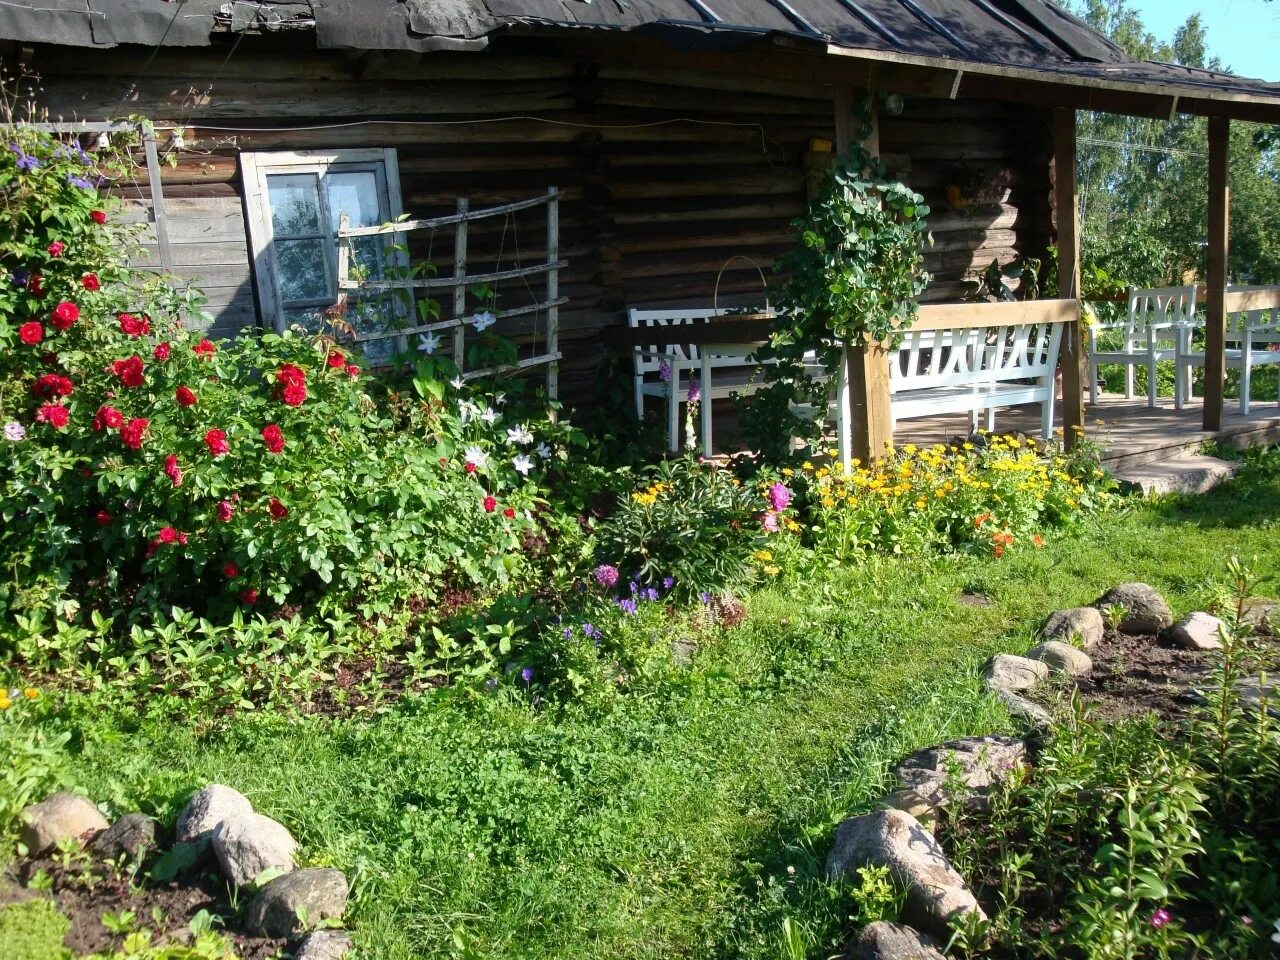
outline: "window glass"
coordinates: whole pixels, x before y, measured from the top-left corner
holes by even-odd
[[[315,173],[300,174],[280,174],[267,176],[267,184],[273,231],[276,237],[305,236],[317,236],[321,235],[320,204],[318,189],[319,178]]]

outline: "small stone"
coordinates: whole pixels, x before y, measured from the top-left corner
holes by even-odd
[[[96,836],[88,846],[91,851],[104,859],[117,861],[126,858],[140,864],[159,844],[160,828],[156,820],[142,813],[132,813],[121,817],[107,829]]]
[[[1049,667],[1042,662],[1009,654],[997,654],[988,661],[984,669],[984,683],[988,689],[1018,692],[1032,688],[1049,675]]]
[[[1182,619],[1169,630],[1169,639],[1178,646],[1188,650],[1205,651],[1219,650],[1223,647],[1219,631],[1225,627],[1224,622],[1215,616],[1202,612],[1193,612]]]
[[[1092,607],[1077,607],[1053,612],[1046,620],[1043,631],[1043,639],[1070,642],[1073,637],[1078,637],[1082,648],[1087,651],[1093,648],[1102,641],[1105,631],[1103,618],[1099,610]]]
[[[287,937],[292,936],[327,919],[340,919],[346,907],[349,889],[346,879],[341,871],[329,868],[308,868],[294,871],[274,879],[265,885],[250,903],[246,915],[246,925],[250,932],[267,937]],[[305,926],[299,916],[300,908],[305,917]]]
[[[983,795],[1021,765],[1026,755],[1026,744],[1020,739],[1002,736],[988,736],[958,739],[913,753],[902,761],[893,771],[900,782],[924,801],[935,807],[947,803],[946,781],[954,774],[969,793]]]
[[[1041,730],[1052,726],[1052,718],[1047,709],[1038,704],[1013,692],[998,689],[995,694],[1010,715],[1015,719],[1019,720],[1033,728]]]
[[[1094,606],[1101,610],[1114,605],[1122,606],[1127,612],[1116,628],[1122,632],[1133,635],[1157,634],[1171,625],[1173,621],[1170,609],[1165,601],[1153,587],[1142,583],[1127,583],[1116,586],[1106,593]]]
[[[1280,631],[1280,605],[1274,601],[1257,598],[1245,600],[1243,611],[1243,621],[1257,630],[1272,633]]]
[[[248,814],[253,812],[251,802],[235,789],[222,785],[214,784],[206,787],[195,794],[179,816],[175,828],[175,839],[180,842],[190,842],[211,837],[216,826],[223,820],[236,814]]]
[[[293,956],[295,960],[342,960],[352,948],[351,938],[343,931],[325,930],[308,933],[299,943]]]
[[[963,879],[953,868],[935,839],[911,815],[895,809],[877,811],[845,820],[838,826],[834,844],[827,861],[827,873],[832,880],[856,879],[858,868],[870,866],[887,867],[895,883],[907,891],[904,917],[912,926],[942,936],[949,935],[948,920],[959,915],[973,913],[985,920],[985,915]]]
[[[679,637],[671,642],[671,652],[673,660],[677,665],[686,666],[691,663],[698,649],[698,643],[693,639],[686,637]]]
[[[56,792],[38,803],[27,806],[20,814],[22,825],[19,838],[33,856],[38,856],[49,851],[63,841],[80,839],[88,835],[95,835],[108,828],[108,822],[91,800],[83,795],[66,792]]]
[[[885,921],[878,921],[865,926],[859,935],[855,949],[854,960],[947,960],[938,948],[942,945],[937,939],[921,933],[910,927]]]
[[[1091,673],[1093,666],[1091,658],[1080,649],[1060,641],[1047,641],[1034,647],[1027,652],[1027,657],[1047,664],[1050,670],[1064,674],[1069,677],[1085,676]]]
[[[213,848],[224,875],[238,886],[244,886],[255,881],[263,872],[272,869],[286,871],[292,870],[297,845],[287,828],[273,819],[257,813],[240,813],[228,817],[220,822],[214,830],[212,840]]]

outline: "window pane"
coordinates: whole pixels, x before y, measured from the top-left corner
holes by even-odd
[[[283,174],[267,176],[267,185],[274,233],[277,238],[284,236],[315,235],[322,233],[318,189],[318,177],[314,174]]]
[[[286,303],[300,301],[325,299],[334,296],[328,281],[326,241],[318,239],[302,240],[276,240],[275,249],[282,298]]]
[[[326,177],[325,184],[328,197],[332,231],[337,232],[341,215],[346,212],[352,226],[375,226],[384,222],[379,201],[377,178],[373,171],[332,172]]]

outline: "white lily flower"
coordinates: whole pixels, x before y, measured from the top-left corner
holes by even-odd
[[[486,466],[488,462],[488,455],[483,449],[477,446],[468,446],[464,452],[464,460],[475,465],[476,467],[481,468]]]
[[[513,428],[507,429],[507,437],[509,442],[515,444],[528,444],[533,442],[534,436],[525,424],[521,424]]]
[[[520,454],[513,458],[512,463],[514,469],[523,475],[527,475],[533,466],[532,460],[524,454]]]
[[[441,339],[433,330],[424,335],[420,335],[418,339],[418,351],[431,355],[440,347]]]
[[[475,314],[472,319],[472,324],[477,333],[483,332],[497,322],[497,318],[489,311],[486,310]]]
[[[493,425],[500,418],[500,414],[491,407],[487,407],[480,415],[480,417],[487,425]]]
[[[553,452],[551,447],[545,442],[540,442],[535,449],[535,452],[538,457],[542,459],[546,459],[551,457]]]

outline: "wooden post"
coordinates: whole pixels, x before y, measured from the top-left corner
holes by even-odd
[[[1053,124],[1058,260],[1059,298],[1079,300],[1081,295],[1079,202],[1077,184],[1076,119],[1074,108],[1059,108],[1054,111]],[[1061,354],[1062,384],[1062,413],[1065,445],[1069,450],[1073,448],[1084,432],[1084,407],[1083,392],[1087,375],[1087,361],[1081,320],[1077,319],[1066,326]]]
[[[459,324],[454,328],[453,341],[453,358],[460,375],[464,369],[465,361],[465,330],[461,321],[466,310],[466,300],[467,292],[465,284],[468,231],[468,221],[464,219],[457,223],[455,232],[454,271],[454,278],[457,284],[454,288],[453,319]],[[465,198],[457,198],[456,213],[461,217],[469,211],[469,201]]]
[[[1230,126],[1228,118],[1214,116],[1208,120],[1208,210],[1206,348],[1205,383],[1202,427],[1207,431],[1221,430],[1224,402],[1226,306],[1226,296],[1229,238],[1229,212],[1230,196],[1228,155]]]
[[[173,267],[165,202],[163,194],[161,174],[154,130],[149,123],[143,123],[142,128],[143,142],[157,245],[160,267],[167,272]]]
[[[559,270],[553,267],[548,270],[546,279],[547,313],[547,328],[546,351],[551,358],[547,371],[547,388],[549,397],[554,401],[558,396],[558,379],[559,365],[557,360],[559,323],[557,301],[559,297]],[[559,211],[558,190],[554,185],[547,189],[547,263],[556,263],[559,259]],[[552,408],[551,417],[555,419],[556,411]]]

